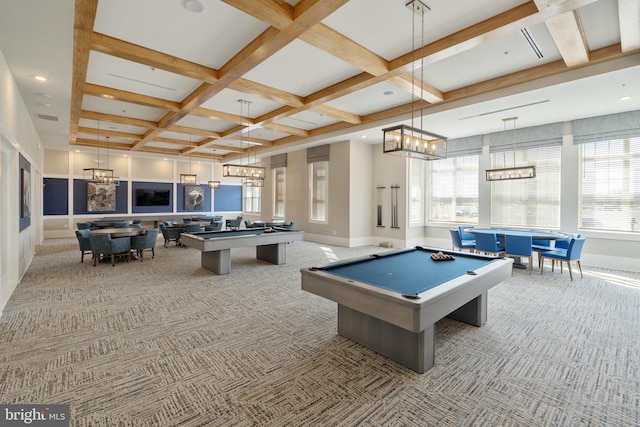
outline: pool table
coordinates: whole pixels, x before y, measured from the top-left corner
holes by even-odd
[[[201,251],[201,266],[217,274],[229,274],[231,270],[231,248],[256,246],[256,258],[278,265],[286,263],[286,248],[288,243],[303,240],[303,231],[286,231],[282,230],[270,232],[264,229],[250,229],[248,230],[234,230],[186,233],[181,233],[181,243],[189,247],[195,248]]]
[[[502,258],[422,247],[392,251],[324,266],[301,269],[302,289],[338,303],[338,333],[400,363],[421,374],[433,366],[434,355],[435,323],[443,317],[447,317],[477,326],[485,324],[487,316],[487,291],[511,276],[513,259]],[[431,256],[435,251],[453,255],[453,260],[435,261]]]

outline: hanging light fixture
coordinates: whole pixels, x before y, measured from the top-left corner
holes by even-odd
[[[447,148],[447,137],[423,130],[423,113],[422,108],[424,97],[424,56],[423,52],[424,46],[424,16],[431,9],[419,0],[411,0],[405,6],[412,11],[412,53],[414,57],[412,63],[412,96],[415,91],[416,84],[420,85],[420,128],[414,126],[414,106],[412,98],[411,127],[404,124],[383,129],[383,153],[391,154],[427,160],[437,160],[446,158]],[[421,27],[420,80],[416,83],[415,60],[415,34],[416,18],[419,14],[421,18]]]
[[[189,174],[180,174],[180,183],[184,185],[197,185],[197,175],[191,173],[191,154],[189,154]],[[191,135],[190,133],[189,137],[190,143],[191,141]]]
[[[102,179],[101,183],[106,184],[114,184],[115,186],[119,186],[119,177],[115,176],[104,176]],[[111,170],[109,168],[109,141],[110,137],[106,135],[106,148],[107,166],[107,170]]]
[[[525,179],[534,178],[536,175],[536,170],[535,166],[527,166],[517,167],[515,157],[515,135],[516,121],[518,117],[503,118],[505,133],[506,131],[508,121],[513,121],[512,141],[513,147],[513,167],[496,169],[492,169],[486,170],[486,181],[495,181],[519,179]],[[506,160],[502,162],[506,165]]]
[[[83,171],[83,180],[91,182],[102,183],[106,180],[113,179],[113,170],[106,168],[84,168]],[[100,125],[100,121],[98,121],[97,124],[98,154],[98,158],[97,162],[100,164]]]
[[[251,166],[249,164],[249,158],[247,158],[247,165],[237,164],[223,164],[223,177],[237,177],[264,180],[265,176],[265,167]],[[241,103],[241,125],[243,122],[243,104],[248,106],[247,120],[248,124],[247,131],[247,138],[249,134],[250,124],[250,101],[239,99],[238,102]],[[241,149],[244,145],[242,139],[241,141]]]
[[[210,189],[219,189],[221,185],[220,181],[216,181],[215,178],[215,148],[213,151],[214,155],[213,170],[213,176],[214,180],[212,181],[208,181],[208,185]]]

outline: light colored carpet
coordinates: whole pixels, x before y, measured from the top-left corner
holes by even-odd
[[[201,268],[198,250],[157,246],[155,259],[110,265],[81,264],[76,240],[48,240],[39,250],[31,266],[9,302],[0,321],[0,403],[69,403],[73,426],[609,426],[640,426],[640,274],[585,268],[585,278],[569,282],[567,273],[514,271],[512,279],[490,290],[488,322],[480,328],[445,319],[437,323],[435,366],[422,376],[336,334],[336,304],[300,290],[300,268],[382,251],[378,247],[340,248],[299,241],[288,246],[288,264],[277,267],[255,259],[255,249],[232,250],[232,274],[218,277]]]

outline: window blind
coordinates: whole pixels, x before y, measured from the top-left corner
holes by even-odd
[[[271,156],[270,161],[270,165],[271,169],[274,169],[287,166],[287,153],[282,153],[282,154]]]
[[[640,171],[640,132],[636,132],[636,137],[613,140],[606,140],[581,144],[580,205],[580,227],[584,229],[623,232],[640,232]]]
[[[472,136],[460,138],[450,139],[447,142],[447,157],[457,157],[473,155],[480,155],[482,151],[483,141],[483,135],[478,135],[476,136]]]
[[[442,160],[430,162],[429,179],[429,197],[428,201],[429,211],[429,220],[436,222],[456,222],[477,224],[478,210],[478,195],[479,155],[469,155],[458,157],[452,157]]]
[[[492,225],[549,228],[560,228],[560,194],[561,172],[561,145],[551,145],[542,147],[532,148],[515,151],[515,160],[517,165],[532,165],[536,167],[536,177],[532,179],[524,179],[497,181],[491,182],[491,189]],[[497,152],[491,154],[492,168],[512,167],[513,163],[513,156]]]
[[[553,123],[545,125],[524,128],[493,133],[488,135],[491,153],[509,151],[514,149],[514,141],[516,149],[525,149],[557,145],[562,145],[562,133],[563,123]],[[514,166],[512,164],[506,166]]]
[[[640,111],[634,111],[608,115],[576,120],[572,121],[573,129],[573,138],[574,144],[582,144],[592,142],[611,140],[620,140],[626,138],[633,138],[640,135]]]
[[[329,161],[330,147],[329,143],[321,146],[311,147],[307,149],[307,163],[314,163],[318,162]]]

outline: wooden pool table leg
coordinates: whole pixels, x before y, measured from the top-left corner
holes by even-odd
[[[201,253],[201,266],[215,273],[220,275],[225,274],[229,274],[231,270],[231,249],[224,249],[222,250],[210,251]]]
[[[342,305],[338,303],[338,333],[343,336],[371,349],[419,373],[423,373],[432,367],[434,363],[434,355],[435,325],[429,325],[422,331],[415,333]]]

